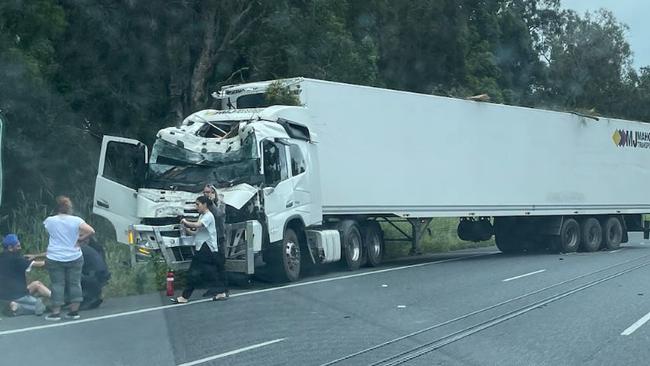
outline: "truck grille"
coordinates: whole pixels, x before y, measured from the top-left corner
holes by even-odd
[[[171,249],[173,253],[176,262],[177,261],[186,261],[191,260],[191,259],[194,255],[194,247],[190,246],[182,246],[178,247],[172,247]]]

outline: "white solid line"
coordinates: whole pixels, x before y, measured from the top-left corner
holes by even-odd
[[[513,277],[502,280],[502,282],[506,282],[521,278],[544,272],[547,270],[543,269],[541,270],[540,270],[528,273]]]
[[[626,336],[630,335],[643,325],[650,320],[650,313],[648,313],[629,327],[622,332],[621,335]]]
[[[186,363],[180,364],[177,366],[192,366],[196,365],[221,358],[222,358],[240,353],[269,345],[276,343],[281,342],[285,340],[285,338],[280,338],[282,339],[278,339],[261,343],[231,351],[217,355],[201,359]]]
[[[230,295],[231,298],[251,295],[316,284],[329,282],[364,276],[377,274],[406,269],[444,263],[466,259],[475,257],[491,255],[500,252],[488,252],[479,254],[431,262],[422,263],[398,267],[393,267],[385,269],[329,278],[298,283],[282,286],[239,293]],[[26,332],[38,330],[79,324],[145,313],[161,310],[165,310],[212,301],[208,298],[189,302],[184,304],[168,305],[159,306],[124,312],[111,314],[89,318],[84,318],[73,321],[63,321],[55,323],[37,326],[0,331],[0,336]]]
[[[612,253],[616,253],[621,251],[623,249],[619,249],[615,250],[608,252],[611,254]]]

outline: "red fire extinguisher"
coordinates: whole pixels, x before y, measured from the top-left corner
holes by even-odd
[[[166,295],[169,296],[173,296],[174,294],[174,274],[173,270],[169,270],[167,273],[166,280]]]

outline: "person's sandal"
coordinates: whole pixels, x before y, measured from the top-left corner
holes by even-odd
[[[55,313],[52,313],[48,315],[43,318],[48,321],[60,321],[61,319],[61,314],[59,313],[53,314]]]
[[[178,299],[180,298],[171,298],[169,299],[172,303],[177,304],[185,304],[189,302],[189,300],[182,301]]]
[[[228,295],[227,293],[222,293],[215,295],[212,299],[212,301],[223,301],[227,300],[229,296]]]
[[[78,312],[74,311],[76,312],[68,312],[65,316],[66,319],[71,320],[77,320],[81,317]]]

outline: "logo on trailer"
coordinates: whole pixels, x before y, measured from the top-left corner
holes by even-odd
[[[650,148],[650,132],[637,131],[623,130],[616,130],[612,137],[613,141],[617,146],[622,147],[647,148]]]

